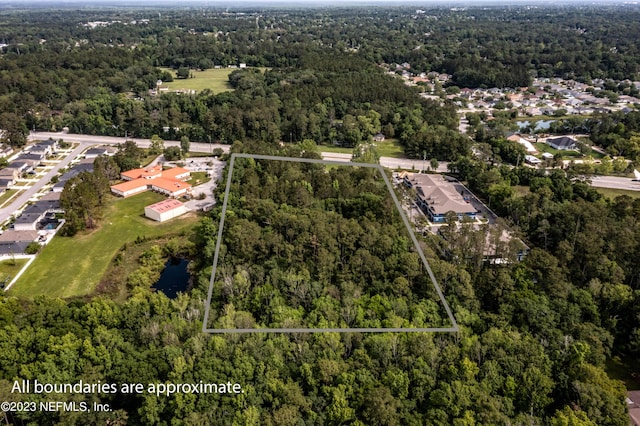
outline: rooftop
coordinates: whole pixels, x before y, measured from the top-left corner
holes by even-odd
[[[164,178],[173,179],[178,179],[177,176],[180,176],[186,174],[190,174],[189,170],[179,167],[175,167],[163,171],[162,173],[162,177]]]
[[[167,199],[151,205],[146,207],[153,210],[159,213],[163,213],[169,211],[182,207],[184,204],[178,200],[172,199]]]
[[[35,241],[39,235],[38,231],[22,231],[8,230],[1,234],[0,235],[0,242],[19,242],[23,241],[30,242]]]
[[[152,167],[134,169],[120,173],[123,179],[130,179],[128,180],[143,178],[148,179],[158,177],[162,172],[162,165],[150,166]]]
[[[112,189],[117,191],[126,192],[143,186],[146,187],[148,186],[148,182],[144,179],[136,179],[127,181],[111,186]]]
[[[25,211],[15,220],[15,224],[31,224],[36,222],[39,221],[42,216],[42,213],[27,212]]]
[[[23,241],[19,242],[11,241],[4,242],[0,242],[0,254],[10,255],[13,254],[20,254],[24,253],[27,247],[31,242]]]
[[[183,188],[189,188],[192,186],[188,183],[172,179],[161,177],[153,179],[151,183],[152,185],[165,190],[173,192],[179,190]]]
[[[465,200],[455,189],[452,184],[444,179],[441,175],[419,174],[414,173],[405,175],[411,182],[413,186],[415,186],[419,196],[429,207],[434,214],[444,214],[450,211],[460,214],[469,214],[476,213],[475,208],[465,201]]]

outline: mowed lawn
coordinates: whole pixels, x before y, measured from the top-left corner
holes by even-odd
[[[194,70],[189,72],[195,78],[178,79],[174,70],[167,68],[162,69],[170,72],[175,80],[171,82],[163,82],[162,87],[167,87],[171,90],[193,90],[200,91],[205,89],[209,89],[215,94],[233,90],[228,83],[228,76],[234,69],[227,68],[215,69],[210,69],[202,71]]]
[[[7,260],[0,261],[0,284],[8,285],[10,282],[18,273],[28,261],[28,259],[11,259]]]
[[[166,199],[161,195],[150,191],[124,199],[112,197],[109,201],[100,228],[94,231],[70,237],[57,236],[44,248],[31,265],[9,291],[9,295],[31,298],[40,295],[46,295],[52,297],[65,297],[84,296],[92,293],[118,250],[127,242],[132,242],[138,237],[153,237],[193,229],[199,218],[193,213],[162,223],[155,222],[144,217],[144,206]]]
[[[636,191],[620,189],[594,187],[597,191],[606,197],[613,199],[618,196],[625,195],[629,196],[632,198],[640,198],[640,191]]]
[[[380,157],[403,158],[407,158],[405,154],[402,146],[397,139],[387,139],[382,142],[373,142]],[[338,146],[318,145],[319,150],[322,152],[342,153],[353,154],[353,148],[347,148]]]

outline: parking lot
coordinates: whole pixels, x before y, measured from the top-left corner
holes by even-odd
[[[184,168],[192,172],[206,172],[212,180],[192,188],[192,199],[185,203],[190,210],[209,210],[215,204],[215,200],[213,196],[213,192],[222,176],[223,171],[226,163],[220,160],[216,157],[199,157],[173,162],[166,162],[162,165],[173,167],[180,165]],[[198,199],[203,193],[206,198]]]

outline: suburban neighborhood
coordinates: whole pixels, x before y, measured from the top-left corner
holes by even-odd
[[[26,263],[18,273],[9,277],[1,277],[0,284],[6,290],[12,286],[33,261],[43,246],[48,244],[65,223],[65,212],[59,201],[66,184],[73,178],[85,172],[93,172],[95,159],[101,156],[113,156],[117,151],[118,146],[75,142],[65,142],[61,139],[49,138],[43,141],[37,141],[17,151],[3,147],[2,151],[8,163],[0,172],[0,219],[2,223],[2,232],[0,236],[0,260],[26,259]],[[149,221],[164,222],[193,211],[210,209],[213,203],[212,191],[224,165],[214,157],[200,157],[198,162],[192,161],[181,167],[175,165],[162,166],[163,159],[161,155],[148,166],[121,172],[119,181],[115,181],[110,188],[114,197],[128,198],[150,190],[163,195],[166,199],[147,206],[141,212]],[[199,179],[195,187],[189,181],[192,176],[192,169],[202,175],[203,171],[208,175],[201,186]]]

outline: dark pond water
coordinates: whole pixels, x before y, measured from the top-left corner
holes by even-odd
[[[158,282],[151,288],[163,292],[168,298],[176,298],[178,292],[184,292],[187,290],[189,279],[189,274],[187,271],[188,260],[184,259],[172,258],[167,262]]]

